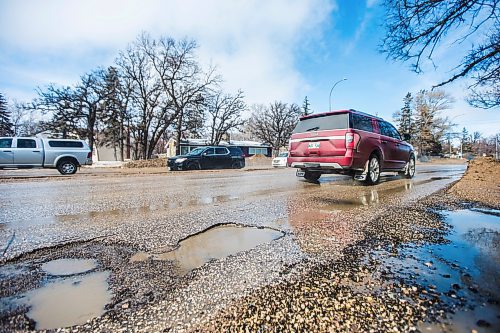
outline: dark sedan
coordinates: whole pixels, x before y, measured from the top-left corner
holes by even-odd
[[[168,167],[172,170],[189,170],[212,169],[230,168],[237,169],[245,167],[245,161],[243,151],[237,147],[215,146],[209,146],[207,147],[200,147],[193,150],[189,154],[175,156],[168,159]]]

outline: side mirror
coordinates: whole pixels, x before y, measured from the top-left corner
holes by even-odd
[[[408,133],[404,133],[403,136],[403,140],[405,141],[409,141],[411,139],[411,135]]]

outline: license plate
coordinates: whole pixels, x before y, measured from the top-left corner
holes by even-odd
[[[308,148],[311,149],[316,149],[320,148],[320,142],[312,142],[308,144]]]
[[[304,177],[305,173],[305,171],[297,170],[296,172],[296,176],[299,177]]]

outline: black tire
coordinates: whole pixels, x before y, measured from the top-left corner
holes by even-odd
[[[241,162],[239,161],[234,161],[233,163],[232,161],[231,168],[234,169],[238,169],[242,168]]]
[[[316,171],[307,171],[306,169],[304,176],[305,179],[312,182],[317,182],[321,176],[321,173]]]
[[[199,170],[201,169],[199,163],[193,162],[192,162],[188,164],[186,169],[189,170]]]
[[[408,165],[404,173],[404,177],[408,179],[410,179],[414,177],[415,171],[415,159],[414,155],[411,155],[409,161],[408,160]]]
[[[77,164],[74,160],[70,159],[64,159],[60,161],[59,161],[57,165],[57,170],[63,175],[71,175],[76,173],[77,171]]]
[[[376,154],[372,154],[369,159],[368,164],[368,171],[366,177],[365,183],[369,185],[373,185],[378,183],[380,180],[381,167],[380,166],[380,160]]]

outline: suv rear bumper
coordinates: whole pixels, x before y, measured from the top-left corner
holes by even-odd
[[[317,170],[355,170],[360,169],[353,165],[354,159],[352,156],[340,156],[338,157],[324,157],[320,158],[316,157],[289,157],[287,161],[288,166],[295,168]]]

